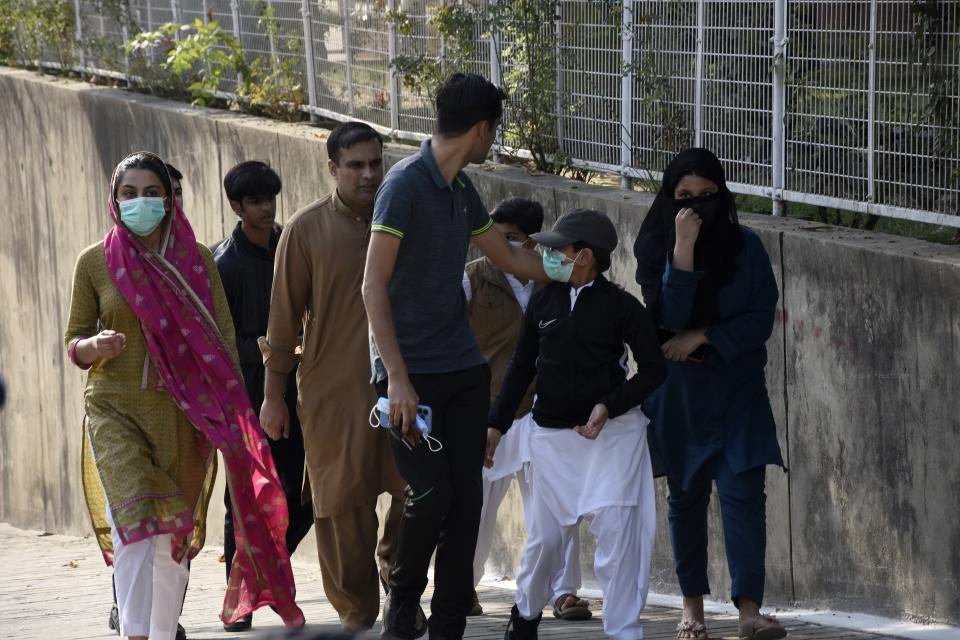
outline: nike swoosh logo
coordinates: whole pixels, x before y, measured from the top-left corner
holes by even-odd
[[[539,329],[544,329],[549,326],[557,320],[555,319],[551,319],[551,320],[545,322],[540,320],[539,324]]]

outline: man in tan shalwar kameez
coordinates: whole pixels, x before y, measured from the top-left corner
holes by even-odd
[[[286,378],[298,360],[298,410],[303,432],[307,468],[313,500],[319,561],[325,593],[338,613],[343,627],[351,633],[371,629],[379,613],[379,581],[385,583],[396,556],[396,538],[403,511],[404,480],[398,475],[386,437],[367,422],[377,398],[370,374],[367,319],[361,293],[374,196],[383,176],[382,140],[372,128],[360,123],[346,123],[336,128],[328,138],[329,170],[338,184],[335,192],[300,209],[287,224],[278,244],[267,336],[262,345],[266,370],[265,398],[261,411],[262,428],[274,439],[287,436],[288,415],[283,399]],[[393,496],[382,539],[378,542],[377,497],[387,491]],[[295,353],[302,333],[302,354]]]

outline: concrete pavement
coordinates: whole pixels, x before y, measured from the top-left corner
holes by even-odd
[[[106,627],[111,599],[111,572],[104,564],[94,540],[22,530],[0,523],[0,638],[21,640],[50,639],[86,640],[91,639],[109,640],[117,636]],[[224,565],[219,561],[220,547],[208,547],[193,562],[190,582],[181,621],[192,640],[233,640],[260,639],[283,635],[279,618],[268,609],[259,611],[254,615],[254,632],[231,635],[223,631],[217,616],[220,609],[224,579]],[[298,591],[298,601],[304,611],[311,630],[339,631],[336,614],[324,596],[318,568],[310,563],[294,562]],[[490,586],[481,586],[480,597],[486,612],[484,616],[470,619],[465,637],[473,640],[502,638],[513,597],[511,590]],[[604,637],[599,616],[588,622],[561,622],[546,613],[540,635],[543,640],[586,640]],[[892,637],[792,621],[787,623],[792,640],[866,640]],[[674,637],[679,611],[666,607],[648,606],[643,615],[646,639],[665,640]],[[728,614],[708,614],[709,631],[713,639],[736,639],[736,617]]]

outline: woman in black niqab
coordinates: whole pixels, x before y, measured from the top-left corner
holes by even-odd
[[[694,209],[702,222],[695,248],[695,269],[704,272],[704,277],[698,284],[690,319],[684,327],[669,327],[674,330],[702,328],[714,323],[720,318],[717,297],[718,291],[732,280],[736,266],[736,259],[742,249],[742,241],[734,197],[727,187],[723,167],[715,155],[707,149],[691,148],[680,153],[673,159],[664,172],[662,185],[651,208],[641,226],[634,248],[637,265],[636,279],[641,288],[644,303],[655,319],[659,317],[659,299],[661,283],[667,259],[676,244],[676,217],[684,209]],[[676,198],[675,190],[682,179],[689,175],[699,176],[714,183],[718,190],[707,196]]]
[[[684,606],[677,639],[706,640],[708,636],[704,621],[703,596],[711,592],[707,574],[707,507],[715,482],[719,498],[733,601],[739,609],[739,637],[748,640],[774,640],[787,634],[780,622],[759,612],[764,596],[766,534],[765,465],[783,465],[765,381],[766,343],[772,332],[779,293],[769,257],[758,235],[739,224],[733,195],[728,188],[722,166],[714,154],[704,149],[689,149],[677,155],[664,172],[663,183],[636,239],[637,276],[646,306],[661,329],[662,350],[667,360],[667,381],[642,404],[650,422],[648,440],[655,465],[667,477],[670,538]]]

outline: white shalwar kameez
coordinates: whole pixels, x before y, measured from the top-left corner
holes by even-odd
[[[510,429],[502,437],[497,449],[492,469],[483,469],[483,504],[474,561],[474,580],[476,588],[483,576],[497,527],[497,513],[513,479],[517,479],[521,495],[525,519],[529,521],[530,487],[525,470],[530,460],[529,438],[534,424],[530,412],[513,421]],[[562,595],[577,592],[581,586],[581,573],[579,561],[579,529],[575,528],[564,535],[562,564],[551,581],[554,601]],[[525,313],[535,287],[533,281],[521,282],[511,274],[503,273],[521,309]],[[471,300],[473,294],[468,274],[464,271],[462,285],[467,302]]]
[[[619,640],[640,640],[643,636],[639,616],[646,602],[656,525],[655,502],[651,462],[646,439],[648,420],[638,407],[621,416],[607,421],[596,440],[586,439],[572,429],[543,428],[534,423],[529,439],[530,461],[526,475],[530,485],[529,507],[525,514],[528,533],[517,581],[516,603],[520,615],[527,620],[535,619],[554,594],[552,581],[560,569],[566,541],[578,527],[581,519],[586,519],[597,542],[594,566],[604,596],[602,614],[605,634]]]
[[[128,545],[122,542],[114,527],[109,507],[107,507],[107,518],[110,524],[114,548],[113,573],[117,599],[121,637],[139,636],[148,637],[152,640],[176,640],[177,627],[189,576],[189,561],[185,558],[179,563],[172,558],[172,534],[153,536]]]
[[[485,566],[497,528],[497,513],[513,479],[518,480],[525,520],[529,524],[531,494],[527,468],[530,461],[530,437],[535,425],[531,413],[513,421],[511,427],[501,439],[495,454],[493,467],[483,469],[483,503],[480,526],[474,561],[475,587],[484,575]],[[563,533],[562,557],[556,573],[550,582],[553,594],[551,598],[552,603],[563,594],[577,593],[581,586],[581,572],[579,560],[579,529],[575,527]]]

